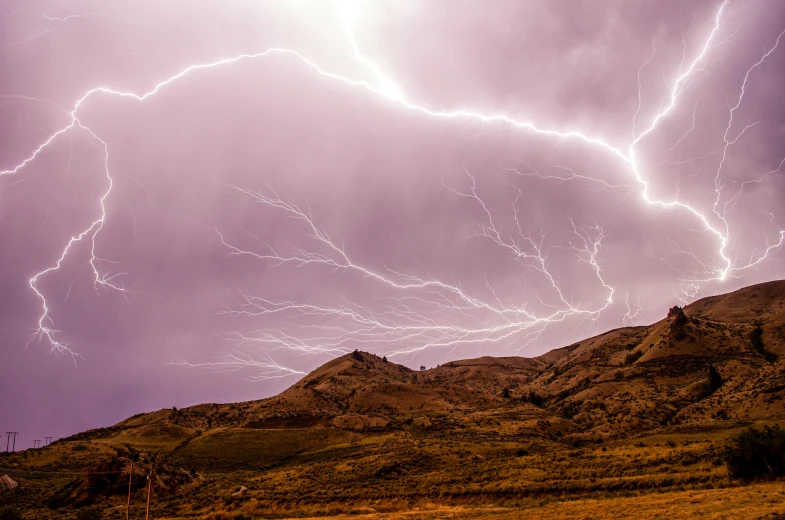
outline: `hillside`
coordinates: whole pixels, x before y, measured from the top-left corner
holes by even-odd
[[[212,404],[140,414],[111,427],[85,432],[38,450],[0,455],[0,475],[8,473],[20,487],[0,494],[0,503],[22,504],[32,518],[58,518],[89,502],[108,508],[107,517],[124,518],[123,498],[130,460],[136,460],[140,477],[152,468],[159,475],[155,490],[156,518],[193,518],[219,511],[241,511],[281,516],[349,511],[359,508],[406,510],[424,503],[456,508],[472,503],[500,504],[517,500],[515,507],[531,507],[544,497],[595,497],[602,493],[705,490],[733,485],[716,459],[721,440],[747,424],[785,421],[785,281],[776,281],[697,301],[683,309],[674,306],[663,320],[648,326],[617,329],[534,358],[481,358],[451,362],[420,372],[358,350],[326,363],[274,398],[233,404]],[[90,484],[97,474],[116,475],[100,486]],[[785,493],[780,482],[771,492]],[[782,511],[773,506],[760,512]]]

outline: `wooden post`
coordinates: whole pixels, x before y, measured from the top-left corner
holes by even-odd
[[[152,463],[151,465],[150,472],[148,478],[148,492],[147,501],[146,520],[149,520],[150,516],[149,517],[150,507],[151,492],[152,480],[152,476],[153,472],[152,467]]]
[[[133,465],[133,460],[131,460],[130,472],[129,473],[129,478],[128,497],[126,515],[126,520],[129,520],[130,516],[129,517],[130,513],[131,493],[132,487]]]

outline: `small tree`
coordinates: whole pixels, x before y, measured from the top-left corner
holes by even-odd
[[[426,367],[425,366],[421,366],[420,369],[420,371],[425,371],[426,369]]]
[[[386,356],[384,356],[382,360],[384,361],[382,362],[386,362],[385,363],[389,361],[387,360]]]
[[[504,388],[502,392],[502,396],[504,399],[508,399],[511,397],[509,388]]]
[[[785,431],[778,426],[766,426],[762,429],[748,428],[729,440],[719,456],[725,463],[731,477],[748,480],[765,477],[775,477],[785,475]]]
[[[9,506],[10,507],[0,507],[0,520],[22,520],[22,514],[18,510],[13,508]]]

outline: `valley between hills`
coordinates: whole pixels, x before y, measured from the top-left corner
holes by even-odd
[[[355,351],[326,363],[277,396],[256,401],[228,404],[204,404],[137,415],[110,427],[87,431],[34,450],[0,455],[0,472],[19,484],[11,490],[0,487],[0,506],[14,508],[30,519],[78,518],[88,509],[105,518],[125,518],[129,481],[132,495],[131,518],[144,518],[149,475],[152,470],[151,519],[198,519],[303,518],[310,517],[397,518],[785,518],[785,480],[742,481],[731,477],[720,456],[727,439],[750,426],[785,424],[785,281],[774,281],[672,308],[664,319],[651,325],[617,329],[535,357],[485,357],[450,362],[419,372],[370,353]]]

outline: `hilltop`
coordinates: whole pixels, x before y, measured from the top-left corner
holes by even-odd
[[[156,493],[157,517],[190,518],[226,510],[283,516],[371,509],[405,510],[423,503],[454,507],[483,503],[522,508],[535,507],[545,497],[595,497],[603,493],[706,490],[733,485],[716,459],[722,439],[748,424],[785,422],[785,281],[775,281],[672,308],[664,319],[652,325],[617,329],[534,358],[488,357],[451,362],[418,372],[370,353],[356,351],[327,362],[275,397],[236,404],[208,404],[137,415],[111,427],[85,432],[38,450],[0,456],[0,474],[7,473],[21,485],[12,492],[0,493],[0,502],[24,504],[32,518],[60,517],[60,513],[88,503],[122,506],[123,479],[108,480],[97,494],[88,482],[101,468],[119,475],[133,458],[142,473],[152,467],[160,475]],[[772,493],[785,493],[785,485],[773,484]]]

